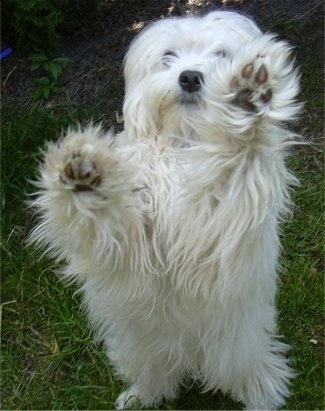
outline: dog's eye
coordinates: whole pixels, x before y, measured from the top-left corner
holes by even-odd
[[[165,52],[163,57],[177,57],[176,53],[172,51],[169,50]]]
[[[172,51],[169,50],[165,52],[162,59],[163,63],[168,64],[173,58],[177,57],[176,53]]]
[[[215,56],[216,55],[219,57],[225,58],[230,56],[228,52],[224,50],[219,50],[215,52]]]

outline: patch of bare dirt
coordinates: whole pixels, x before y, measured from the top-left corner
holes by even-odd
[[[323,6],[321,0],[271,0],[267,1],[257,0],[221,0],[217,1],[201,0],[131,0],[120,2],[116,0],[108,0],[94,21],[90,21],[72,32],[64,33],[62,54],[72,59],[73,63],[65,67],[63,77],[64,87],[62,92],[52,98],[51,104],[70,101],[85,107],[99,107],[102,112],[108,114],[120,110],[124,84],[122,73],[123,57],[132,39],[147,23],[164,17],[176,15],[184,15],[190,13],[201,14],[213,9],[234,9],[253,17],[264,30],[273,30],[277,22],[286,22],[288,27],[283,29],[286,38],[291,39],[290,22],[304,24],[309,21],[313,23],[310,30],[297,46],[297,51],[300,59],[308,59],[308,55],[312,56],[317,55],[322,56],[323,44]],[[18,52],[3,61],[2,68],[2,99],[4,103],[9,102],[19,107],[27,107],[33,104],[34,84],[35,74],[31,73],[29,61]],[[309,46],[306,50],[306,39]],[[319,65],[323,63],[321,56]]]

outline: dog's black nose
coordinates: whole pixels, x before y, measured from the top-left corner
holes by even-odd
[[[180,85],[183,90],[191,93],[194,92],[198,91],[201,87],[203,80],[203,75],[201,72],[197,71],[192,71],[188,70],[182,72],[179,77],[179,81]]]

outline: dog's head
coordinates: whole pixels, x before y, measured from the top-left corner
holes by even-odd
[[[126,56],[124,73],[126,86],[126,92],[123,111],[125,122],[125,128],[130,138],[153,138],[161,133],[188,138],[195,138],[195,117],[199,116],[205,105],[206,93],[210,77],[214,76],[216,64],[220,65],[227,64],[240,46],[245,42],[252,40],[260,31],[250,19],[233,12],[217,11],[202,17],[171,18],[159,21],[153,24],[140,33],[133,42]]]

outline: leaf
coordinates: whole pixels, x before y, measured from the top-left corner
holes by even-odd
[[[44,70],[48,72],[49,72],[49,62],[45,62],[43,65]]]
[[[46,76],[44,76],[34,81],[36,85],[43,87],[46,87],[50,85],[50,79]]]
[[[34,95],[34,99],[38,100],[42,100],[43,98],[43,93],[41,89],[37,89]]]
[[[45,98],[48,98],[50,91],[50,87],[46,87],[42,90],[43,92],[43,94]]]
[[[53,58],[53,62],[57,63],[61,65],[71,64],[73,60],[70,59],[66,57],[59,57],[54,59]]]
[[[32,54],[28,59],[33,62],[44,63],[47,61],[48,61],[48,57],[44,55],[40,54]]]
[[[52,75],[55,80],[57,80],[60,75],[62,74],[62,70],[59,64],[57,64],[52,61],[48,64],[49,67],[49,71]]]
[[[53,336],[51,340],[51,353],[52,355],[56,355],[60,353],[60,350],[59,345],[55,337]]]
[[[39,62],[32,62],[30,70],[33,71],[34,71],[41,67],[41,63]]]

